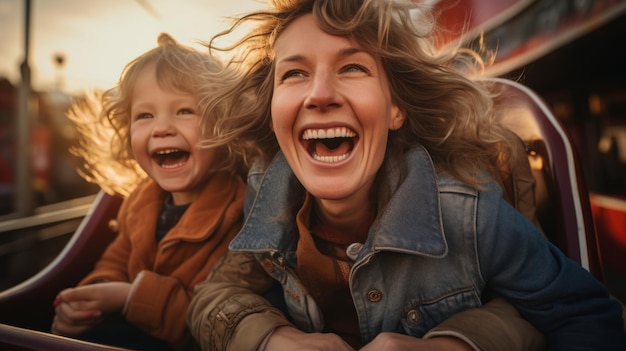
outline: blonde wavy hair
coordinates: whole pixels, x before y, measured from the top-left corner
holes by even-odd
[[[240,140],[238,151],[246,156],[267,163],[279,149],[271,128],[270,104],[272,97],[274,69],[274,44],[285,28],[295,19],[311,12],[320,28],[330,34],[350,38],[366,51],[380,58],[388,79],[392,97],[395,103],[406,112],[406,121],[399,130],[390,132],[386,162],[392,163],[395,169],[405,170],[403,152],[420,144],[427,150],[439,171],[446,172],[476,187],[483,183],[485,170],[496,176],[505,171],[512,154],[511,133],[495,121],[498,111],[493,107],[498,92],[479,80],[482,70],[491,57],[475,50],[450,46],[440,49],[436,44],[436,15],[423,5],[407,0],[273,0],[271,9],[249,13],[235,20],[229,29],[216,35],[207,45],[210,49],[235,53],[230,64],[238,68],[239,79],[220,96],[203,100],[210,105],[230,101],[229,119],[225,119],[214,124],[217,139]],[[231,34],[242,25],[251,23],[252,30],[228,47],[219,47],[214,44],[219,37]],[[256,96],[248,103],[239,103],[241,97]]]
[[[78,171],[87,181],[97,183],[105,192],[127,196],[147,176],[135,161],[130,144],[131,106],[135,83],[146,67],[155,65],[158,84],[162,89],[172,91],[187,93],[201,98],[210,96],[223,88],[222,84],[233,79],[232,72],[217,58],[178,43],[169,34],[161,33],[158,38],[158,46],[136,58],[125,66],[116,86],[105,91],[88,92],[83,99],[75,101],[68,112],[68,118],[75,123],[78,133],[78,144],[70,148],[70,152],[83,159],[84,163]],[[241,175],[242,162],[233,155],[228,153],[228,149],[222,142],[218,141],[212,144],[223,157],[215,157],[214,171],[228,170]],[[210,109],[203,109],[201,104],[202,123],[209,123],[222,117],[225,110],[218,104],[212,104]],[[203,130],[210,131],[208,127],[202,126]],[[203,138],[210,139],[208,134]]]

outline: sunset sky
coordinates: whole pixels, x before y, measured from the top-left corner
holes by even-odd
[[[124,66],[137,56],[154,47],[159,33],[168,32],[179,42],[201,49],[205,49],[197,42],[210,39],[212,35],[228,27],[230,21],[228,17],[267,7],[267,0],[31,0],[30,43],[29,59],[33,90],[48,91],[59,87],[67,93],[79,93],[87,89],[114,87]],[[20,81],[19,67],[24,58],[24,36],[25,0],[0,0],[0,78],[7,77],[16,86]],[[493,10],[492,3],[534,3],[528,0],[472,0],[473,5],[484,4],[482,13],[488,9]],[[65,65],[61,68],[55,65],[54,56],[60,53],[65,57]],[[612,5],[615,10],[606,12],[618,14],[626,10],[626,3]],[[440,0],[420,0],[434,5]],[[466,3],[471,0],[465,0],[459,3]]]
[[[161,32],[168,32],[181,43],[202,49],[198,41],[209,39],[211,35],[227,27],[229,22],[227,17],[266,7],[266,0],[52,0],[31,0],[30,41],[29,62],[33,89],[42,91],[55,89],[59,86],[68,93],[75,93],[85,89],[108,88],[115,84],[124,65],[140,54],[156,46],[157,35]],[[0,0],[0,77],[7,77],[16,86],[20,80],[19,67],[24,58],[24,36],[25,0]],[[61,70],[55,65],[54,56],[61,52],[67,60]]]

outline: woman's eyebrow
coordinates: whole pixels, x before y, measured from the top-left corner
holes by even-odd
[[[278,64],[282,63],[299,62],[305,61],[305,59],[303,55],[299,54],[294,54],[296,55],[292,55],[276,60],[277,65]]]
[[[365,54],[369,55],[369,53],[362,49],[355,47],[348,47],[338,51],[340,52],[336,55],[339,57],[341,57],[341,58],[350,56],[361,53],[365,53]]]
[[[362,49],[355,47],[346,47],[348,48],[341,49],[336,55],[337,58],[343,58],[351,56],[360,53],[364,53],[369,55],[369,53]],[[306,61],[305,55],[299,54],[295,54],[293,55],[287,56],[283,58],[278,59],[276,62],[277,64],[287,62],[301,62]]]

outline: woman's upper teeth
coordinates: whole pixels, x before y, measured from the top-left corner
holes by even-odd
[[[344,127],[336,127],[338,128],[320,129],[308,129],[304,131],[303,136],[304,140],[318,139],[339,138],[352,137],[356,136],[356,133],[349,129]]]

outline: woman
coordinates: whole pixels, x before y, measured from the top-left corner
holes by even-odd
[[[463,311],[482,306],[492,291],[502,296],[547,337],[549,349],[622,349],[626,345],[619,305],[608,298],[607,288],[545,240],[540,230],[504,201],[498,182],[500,156],[514,157],[506,130],[495,122],[494,93],[469,78],[458,66],[471,58],[437,53],[429,41],[433,20],[421,6],[408,1],[358,0],[274,1],[274,10],[246,15],[239,22],[260,21],[235,47],[243,47],[243,76],[230,92],[214,100],[233,99],[232,117],[216,124],[224,138],[248,139],[257,149],[239,151],[260,161],[261,167],[249,173],[245,225],[229,247],[234,252],[212,272],[207,281],[198,285],[186,321],[205,349],[227,349],[257,335],[265,335],[261,350],[297,349],[330,350],[484,349],[480,340],[455,331],[439,331],[436,326]],[[264,307],[262,299],[253,296],[264,291],[250,277],[255,266],[249,254],[282,286],[293,326],[276,311]],[[237,98],[259,95],[252,107],[237,103]]]

